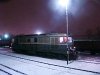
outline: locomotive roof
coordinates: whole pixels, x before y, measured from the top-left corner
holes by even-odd
[[[31,34],[27,35],[21,34],[23,35],[17,35],[17,37],[21,37],[28,36],[30,37],[35,36],[67,36],[67,34],[63,33],[50,33],[48,34],[39,34],[41,35],[35,34]]]

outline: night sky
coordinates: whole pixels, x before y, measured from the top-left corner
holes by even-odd
[[[61,9],[63,8],[58,7],[58,9],[55,3],[58,0],[7,0],[0,0],[0,34],[8,33],[15,34],[33,34],[37,32],[35,31],[42,31],[43,33],[58,32],[66,32],[66,15],[64,10]],[[86,35],[86,32],[90,31],[91,32],[95,33],[96,29],[100,27],[100,0],[71,0],[71,2],[70,6],[68,10],[69,24],[69,30],[70,34],[75,35]]]

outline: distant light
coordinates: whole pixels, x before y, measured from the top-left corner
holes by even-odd
[[[44,31],[39,30],[38,30],[34,33],[39,35],[44,33],[42,32]]]
[[[7,38],[5,39],[9,38],[9,35],[8,34],[4,34],[4,38]]]
[[[0,40],[2,40],[1,37]]]
[[[41,32],[37,32],[38,35],[43,34]]]

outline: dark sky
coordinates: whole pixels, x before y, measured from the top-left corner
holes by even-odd
[[[39,30],[45,33],[56,32],[66,32],[66,16],[65,12],[61,12],[62,8],[59,7],[59,11],[58,8],[57,10],[55,5],[54,7],[55,2],[53,2],[58,0],[10,0],[6,2],[7,1],[0,0],[0,34],[8,33],[15,34],[32,34]],[[100,0],[71,0],[70,8],[68,9],[69,25],[69,32],[73,35],[85,35],[87,31],[92,30],[90,31],[95,32],[96,28],[99,27],[100,27]]]

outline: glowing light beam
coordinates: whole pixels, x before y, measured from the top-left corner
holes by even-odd
[[[57,4],[62,8],[65,8],[67,10],[70,4],[70,0],[58,0]]]
[[[71,4],[71,0],[51,0],[49,4],[49,5],[52,10],[61,12],[61,13],[65,11],[66,9],[66,12],[69,8]]]

